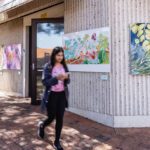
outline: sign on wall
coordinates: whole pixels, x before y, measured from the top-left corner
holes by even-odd
[[[11,44],[13,45],[4,46],[3,59],[3,67],[1,68],[6,69],[13,69],[20,70],[21,68],[21,44]]]
[[[67,34],[66,33],[63,37],[63,42],[65,53],[65,55],[66,61],[69,67],[70,71],[74,71],[93,72],[110,72],[110,29],[107,27],[103,28],[96,29],[78,32]]]
[[[129,51],[130,57],[130,73],[134,75],[150,74],[150,24],[142,23],[138,23],[136,24],[132,24],[130,30],[130,37],[131,35],[130,42],[130,53]]]

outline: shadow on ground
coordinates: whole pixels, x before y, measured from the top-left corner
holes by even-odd
[[[67,112],[66,111],[64,121],[64,126],[62,134],[62,141],[61,141],[63,145],[65,150],[150,150],[150,144],[149,140],[150,136],[150,131],[148,128],[140,129],[115,129],[107,127],[84,118],[74,114]],[[55,133],[54,129],[55,123],[54,121],[46,130],[46,135],[45,140],[40,140],[37,136],[37,124],[39,120],[45,118],[46,116],[40,113],[39,106],[30,106],[30,99],[19,98],[9,97],[0,97],[0,150],[53,150],[52,144],[54,140]]]

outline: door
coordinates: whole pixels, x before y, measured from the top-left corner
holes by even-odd
[[[33,104],[37,104],[40,102],[43,92],[44,88],[41,81],[41,78],[44,64],[49,61],[51,53],[53,48],[57,46],[62,46],[62,36],[64,33],[64,19],[62,18],[54,18],[52,19],[36,19],[32,20],[32,73],[31,77],[32,81],[32,91],[31,96],[32,100],[31,103]]]
[[[32,77],[31,79],[32,73],[32,27],[30,26],[28,27],[29,33],[29,41],[28,39],[29,43],[29,97],[33,96],[32,95]]]

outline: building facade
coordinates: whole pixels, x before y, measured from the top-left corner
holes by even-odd
[[[0,84],[1,82],[0,90],[9,92],[21,96],[28,97],[30,92],[34,89],[29,88],[30,82],[30,70],[33,66],[30,63],[30,59],[29,55],[33,53],[29,43],[30,29],[32,25],[32,20],[46,18],[44,19],[57,18],[64,18],[64,32],[69,33],[91,29],[105,27],[109,27],[111,32],[111,44],[110,48],[111,54],[111,73],[77,72],[71,72],[70,97],[70,106],[69,111],[73,112],[98,122],[113,127],[150,127],[150,101],[149,103],[150,95],[149,91],[150,89],[150,76],[146,75],[134,75],[129,74],[129,43],[130,39],[129,32],[129,25],[135,23],[149,23],[150,1],[148,0],[81,0],[34,0],[15,7],[4,10],[1,12],[1,16],[4,16],[0,24],[0,45],[4,45],[16,43],[21,43],[23,48],[22,53],[22,69],[19,71],[13,70],[2,70],[0,73]],[[105,80],[101,79],[104,74],[108,78]]]

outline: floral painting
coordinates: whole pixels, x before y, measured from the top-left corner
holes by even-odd
[[[4,46],[3,61],[3,69],[13,69],[20,70],[21,68],[21,44],[11,44],[13,45],[5,46]]]
[[[137,75],[150,74],[150,24],[146,23],[139,23],[135,24],[132,24],[130,28],[131,35],[130,44],[130,50],[129,54],[130,58],[130,73],[134,75]]]
[[[90,67],[97,67],[97,69],[103,65],[109,65],[110,63],[109,56],[110,52],[109,48],[110,44],[110,31],[108,27],[104,28],[89,30],[78,32],[67,34],[64,35],[63,39],[65,54],[66,62],[71,65],[79,65],[78,67],[79,69],[80,65],[84,65],[85,68],[86,66],[85,65],[90,65]],[[95,65],[100,65],[98,66],[93,66]]]

